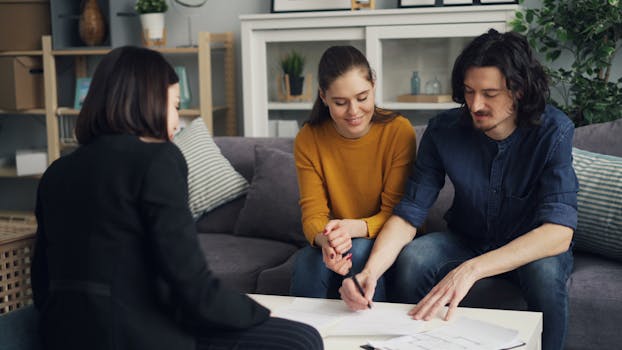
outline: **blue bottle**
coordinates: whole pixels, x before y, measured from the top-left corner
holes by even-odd
[[[418,71],[413,71],[410,83],[411,83],[411,95],[419,95],[420,93],[420,78],[418,74]]]

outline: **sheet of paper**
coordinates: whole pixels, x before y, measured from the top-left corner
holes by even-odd
[[[415,334],[422,331],[424,322],[411,319],[404,310],[379,309],[375,308],[356,312],[350,311],[344,303],[337,303],[327,300],[321,301],[317,299],[303,299],[297,298],[287,306],[273,311],[273,316],[284,318],[306,323],[315,327],[324,336],[383,335],[396,335]]]
[[[325,330],[341,318],[350,312],[347,308],[345,304],[341,303],[320,302],[316,299],[307,299],[295,298],[293,302],[287,306],[273,311],[272,316],[288,319],[308,324],[316,328],[325,337]]]
[[[352,312],[348,315],[341,318],[334,326],[327,330],[327,335],[334,336],[367,335],[406,335],[420,333],[423,329],[423,321],[414,320],[407,315],[407,313],[401,310],[386,310],[371,308],[373,309]]]
[[[486,349],[495,350],[512,348],[524,344],[518,337],[518,331],[506,328],[489,323],[464,317],[461,317],[453,322],[440,327],[428,332],[394,338],[386,341],[369,341],[368,344],[377,349],[388,350],[465,350]]]

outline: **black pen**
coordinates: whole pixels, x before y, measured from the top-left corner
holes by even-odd
[[[353,274],[352,277],[351,277],[354,282],[354,283],[360,294],[364,297],[365,297],[365,293],[362,287],[355,276]],[[371,304],[368,300],[367,306],[370,310],[371,308]]]

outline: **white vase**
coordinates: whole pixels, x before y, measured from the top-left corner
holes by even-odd
[[[164,35],[164,13],[148,13],[146,14],[141,14],[140,18],[144,34],[148,39],[153,40],[161,40]]]

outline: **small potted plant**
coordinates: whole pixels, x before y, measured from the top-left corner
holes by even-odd
[[[286,77],[289,81],[290,90],[289,93],[292,96],[302,95],[302,89],[304,80],[304,76],[302,74],[305,64],[305,59],[302,55],[295,51],[291,51],[291,53],[285,56],[281,61],[281,68]]]
[[[146,43],[163,41],[165,36],[164,23],[164,14],[168,8],[166,0],[137,0],[134,8],[140,16],[140,18],[143,30],[143,36]]]

